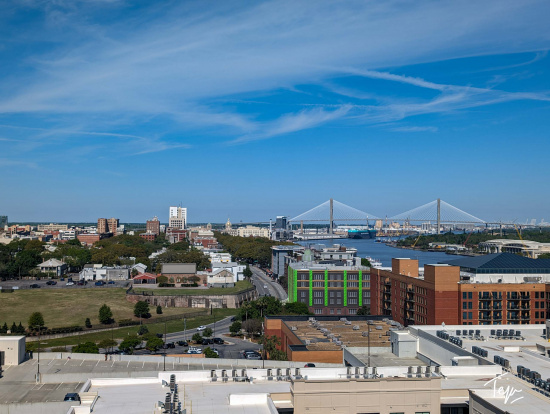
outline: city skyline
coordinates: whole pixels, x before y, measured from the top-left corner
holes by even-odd
[[[449,3],[417,2],[406,5],[396,2],[212,2],[207,10],[201,2],[143,4],[100,0],[88,2],[6,2],[0,5],[0,59],[7,63],[0,68],[0,169],[0,215],[8,215],[10,221],[93,222],[99,217],[118,217],[123,222],[144,222],[155,215],[167,223],[167,207],[181,204],[189,209],[189,222],[268,221],[278,215],[293,217],[331,198],[376,215],[394,215],[440,198],[486,221],[550,220],[547,167],[550,90],[550,36],[546,21],[550,6],[544,1],[464,1]]]

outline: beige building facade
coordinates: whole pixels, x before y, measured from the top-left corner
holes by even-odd
[[[441,410],[441,379],[437,377],[430,378],[390,378],[352,379],[335,381],[325,380],[293,380],[291,386],[291,398],[295,413],[324,414],[359,414],[366,413],[389,414],[395,413],[410,414],[439,414]]]

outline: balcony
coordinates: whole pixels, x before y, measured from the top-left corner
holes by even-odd
[[[518,314],[511,314],[507,316],[507,319],[510,320],[518,320],[520,319],[520,315]]]
[[[391,286],[391,280],[389,279],[385,279],[384,281],[384,285],[389,286]]]
[[[405,300],[408,302],[413,302],[415,301],[414,296],[408,295],[407,296]]]
[[[492,319],[490,314],[486,314],[488,315],[480,315],[479,320],[490,320]]]

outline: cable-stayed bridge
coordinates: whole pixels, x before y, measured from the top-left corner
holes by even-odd
[[[514,226],[514,223],[500,222],[492,222],[486,221],[454,206],[440,199],[438,199],[423,205],[390,217],[384,215],[386,221],[409,223],[426,223],[435,224],[438,233],[443,224],[452,225],[458,227],[462,225],[470,227],[475,226]],[[336,200],[330,199],[311,209],[288,220],[292,224],[315,223],[329,223],[329,234],[333,234],[334,222],[340,222],[368,225],[370,220],[380,220],[381,217],[372,214],[347,205]],[[527,225],[521,225],[523,228]]]

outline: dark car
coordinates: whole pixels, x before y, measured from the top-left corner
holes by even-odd
[[[31,284],[30,287],[31,289],[40,288],[40,285],[38,284]]]
[[[82,286],[84,286],[86,282],[82,280],[81,280],[77,282],[77,285]]]
[[[96,287],[97,286],[101,286],[105,285],[105,282],[103,281],[99,281],[95,282]]]
[[[188,345],[189,344],[185,341],[180,340],[181,341],[179,341],[176,343],[180,346],[184,346],[187,347]]]
[[[224,340],[221,338],[213,338],[213,343],[216,344],[222,345],[224,344]]]
[[[176,347],[175,343],[171,342],[169,343],[167,343],[166,346],[168,348],[174,349]]]
[[[202,345],[209,345],[214,343],[212,339],[207,338],[203,338],[202,341]]]
[[[303,366],[306,368],[310,368],[315,367],[315,364],[313,363],[307,363]]]
[[[230,320],[231,322],[235,322],[236,321],[236,317],[234,315]]]
[[[115,284],[115,281],[112,281],[112,280],[107,283],[108,284]]]
[[[80,397],[78,393],[67,393],[64,398],[64,401],[76,401],[80,402],[81,401]]]
[[[163,338],[163,334],[162,333],[158,333],[155,335],[159,338]]]
[[[57,283],[57,282],[53,280],[50,280],[45,283],[48,285],[56,285]]]

